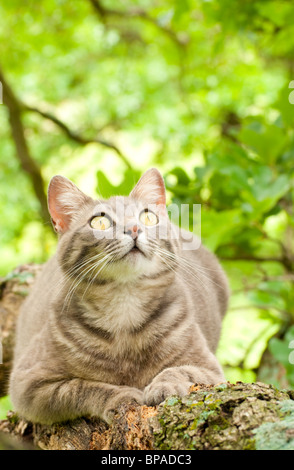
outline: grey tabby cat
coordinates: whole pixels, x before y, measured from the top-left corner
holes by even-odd
[[[221,321],[227,307],[228,291],[226,278],[216,258],[202,246],[196,250],[182,250],[184,232],[170,223],[166,210],[164,182],[160,173],[154,167],[144,174],[128,197],[118,197],[96,201],[82,193],[72,182],[61,176],[54,176],[49,184],[48,205],[54,227],[60,236],[56,255],[46,264],[24,304],[18,321],[14,363],[10,381],[10,395],[16,411],[30,421],[49,424],[84,416],[98,416],[110,423],[119,404],[134,401],[141,404],[156,405],[172,394],[186,395],[192,383],[212,384],[224,381],[223,372],[214,354],[220,334]]]

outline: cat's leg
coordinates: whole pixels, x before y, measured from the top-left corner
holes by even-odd
[[[74,419],[78,417],[87,416],[93,416],[101,418],[108,422],[111,422],[115,411],[120,404],[133,402],[142,403],[143,393],[141,390],[131,387],[125,386],[119,386],[96,381],[90,381],[79,378],[67,378],[57,374],[50,373],[42,368],[35,367],[34,369],[24,370],[16,368],[12,373],[10,385],[10,391],[11,399],[16,411],[25,418],[31,421],[46,424],[50,424]]]
[[[196,383],[206,384],[210,385],[226,381],[218,361],[214,358],[204,365],[184,365],[167,368],[154,377],[150,384],[145,387],[144,391],[143,400],[144,404],[151,406],[157,405],[166,399],[169,395],[176,395],[183,396],[188,394],[190,386]]]

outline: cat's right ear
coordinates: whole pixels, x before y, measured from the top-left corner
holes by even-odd
[[[68,179],[62,176],[58,175],[52,178],[49,184],[48,191],[48,207],[49,211],[55,231],[59,233],[63,233],[67,231],[72,221],[79,210],[90,198],[77,188],[77,186]]]

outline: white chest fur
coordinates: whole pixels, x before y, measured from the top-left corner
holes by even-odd
[[[142,307],[147,300],[142,299],[142,293],[134,288],[134,286],[118,285],[109,291],[105,289],[102,295],[97,296],[94,292],[91,297],[91,302],[85,300],[84,304],[87,309],[87,315],[93,325],[99,328],[102,328],[110,333],[116,333],[135,329],[139,327],[144,320],[146,313]]]

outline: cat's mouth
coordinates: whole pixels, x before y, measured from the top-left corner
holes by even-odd
[[[137,246],[136,244],[129,252],[130,253],[141,252],[141,251]]]
[[[136,243],[137,242],[135,242],[132,248],[127,251],[122,257],[122,258],[126,258],[129,255],[134,256],[132,255],[136,256],[140,254],[144,256],[146,256],[144,252],[140,249]]]
[[[126,255],[132,254],[136,255],[137,254],[141,254],[145,256],[145,255],[137,245],[134,245],[128,252]]]

